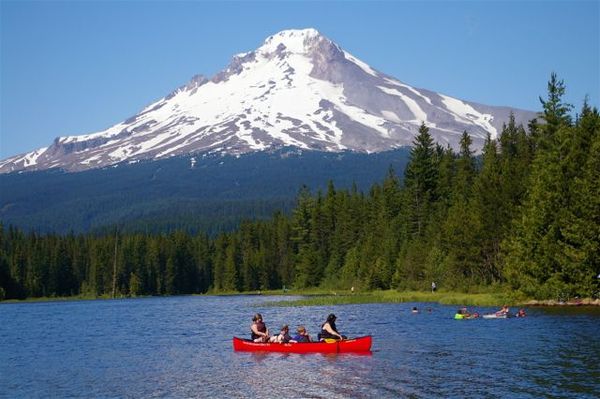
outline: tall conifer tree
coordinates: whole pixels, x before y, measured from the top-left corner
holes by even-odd
[[[406,167],[404,183],[406,190],[405,192],[410,233],[414,236],[419,236],[424,233],[432,202],[436,200],[436,191],[437,173],[434,156],[434,149],[433,140],[426,125],[422,123],[418,134],[413,142],[413,146],[411,149],[409,162]]]

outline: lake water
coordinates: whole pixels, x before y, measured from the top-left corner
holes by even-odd
[[[267,307],[261,304],[274,298],[259,296],[205,297],[186,297],[10,304],[0,304],[0,397],[13,398],[62,397],[109,398],[197,397],[240,398],[274,398],[501,397],[520,398],[561,397],[598,398],[600,393],[600,309],[528,309],[528,317],[522,319],[453,321],[455,307],[432,304],[376,304],[323,307]],[[232,350],[232,335],[248,337],[252,314],[260,312],[273,332],[284,322],[294,327],[303,323],[314,336],[327,313],[336,312],[339,331],[350,336],[373,334],[373,350],[371,355],[269,354],[237,353]],[[411,314],[412,305],[425,311],[420,314]]]

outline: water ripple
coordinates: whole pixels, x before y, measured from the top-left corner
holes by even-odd
[[[521,398],[558,397],[595,398],[600,390],[600,340],[597,333],[600,317],[598,311],[531,309],[526,319],[454,321],[454,308],[435,304],[382,304],[280,308],[265,307],[260,304],[275,298],[251,296],[232,297],[180,297],[103,301],[9,304],[0,305],[0,397],[16,398],[65,397],[121,398],[126,397],[163,398],[282,398],[380,398],[517,397]],[[252,314],[259,311],[273,332],[282,324],[305,325],[315,337],[323,318],[332,311],[338,315],[338,325],[343,333],[353,336],[372,334],[374,338],[373,352],[369,356],[348,355],[236,353],[232,349],[231,336],[248,336]],[[432,312],[410,313],[412,306],[430,307]]]

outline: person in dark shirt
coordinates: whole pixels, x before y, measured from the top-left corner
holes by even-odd
[[[337,318],[334,314],[329,314],[326,321],[321,328],[321,332],[318,334],[319,340],[330,339],[342,340],[348,338],[340,334],[337,329],[335,322]]]
[[[268,329],[263,321],[261,313],[256,313],[252,320],[253,322],[251,326],[251,340],[254,342],[269,342],[269,333]]]

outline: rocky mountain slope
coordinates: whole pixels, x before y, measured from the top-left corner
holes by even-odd
[[[112,165],[204,153],[241,154],[292,146],[302,149],[332,152],[349,151],[368,153],[379,152],[410,145],[421,123],[425,123],[438,143],[456,148],[464,130],[472,136],[474,149],[480,148],[488,134],[495,138],[512,111],[518,123],[525,123],[536,115],[532,112],[504,107],[487,106],[454,98],[428,90],[415,88],[374,69],[313,29],[282,31],[270,37],[255,51],[236,55],[228,67],[210,79],[200,75],[194,77],[190,82],[150,105],[134,116],[103,131],[85,135],[56,138],[50,146],[0,161],[0,173],[57,168],[69,171],[79,171]]]

